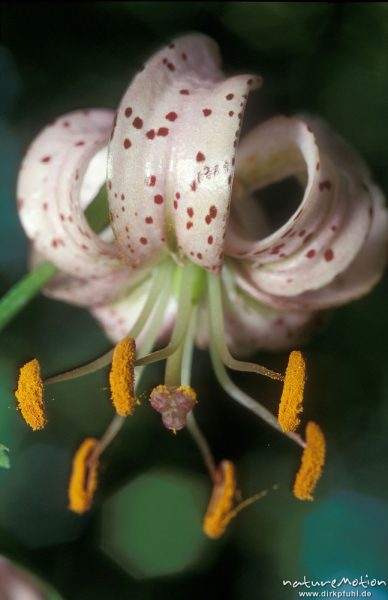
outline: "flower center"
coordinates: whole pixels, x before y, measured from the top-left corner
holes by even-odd
[[[191,375],[195,339],[206,324],[211,358],[216,377],[226,392],[245,407],[304,448],[303,462],[295,486],[295,494],[302,499],[309,499],[320,473],[324,457],[324,439],[319,429],[319,436],[311,432],[314,425],[309,425],[307,430],[308,444],[293,430],[299,425],[305,379],[305,363],[300,351],[292,351],[285,376],[258,364],[236,360],[229,351],[225,335],[224,305],[223,292],[228,276],[227,268],[218,276],[207,273],[189,260],[178,266],[172,258],[166,257],[150,271],[148,292],[139,315],[125,338],[120,341],[115,348],[87,364],[41,381],[38,361],[32,361],[21,369],[17,394],[23,416],[32,414],[38,400],[44,420],[38,426],[43,426],[46,420],[43,399],[43,386],[81,377],[111,364],[109,379],[112,401],[116,414],[100,440],[85,441],[76,454],[69,488],[70,508],[78,513],[90,508],[97,481],[97,467],[102,453],[120,431],[126,417],[133,414],[136,405],[140,403],[137,398],[139,386],[145,367],[159,361],[165,361],[164,381],[153,389],[149,396],[150,405],[160,414],[164,426],[174,433],[187,426],[202,456],[214,485],[213,493],[204,522],[204,532],[211,537],[219,537],[230,522],[243,508],[266,495],[264,491],[236,504],[237,495],[233,464],[227,460],[217,465],[206,439],[195,419],[193,411],[197,402],[197,394],[191,386]],[[284,383],[278,418],[234,383],[226,369],[259,374]],[[165,346],[158,348],[162,323],[169,330],[169,341]],[[175,312],[174,325],[168,325],[169,308],[172,304]],[[31,427],[37,428],[35,420],[25,418]]]

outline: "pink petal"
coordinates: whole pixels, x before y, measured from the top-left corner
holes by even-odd
[[[113,115],[111,111],[99,110],[92,110],[70,113],[60,118],[41,132],[29,148],[23,161],[18,180],[18,203],[20,216],[24,229],[38,252],[53,263],[62,271],[80,278],[101,277],[122,266],[117,247],[112,243],[105,242],[90,229],[82,212],[106,180],[106,154],[103,149],[107,142],[112,128]]]
[[[309,119],[309,124],[295,118],[290,119],[282,117],[272,119],[256,129],[241,143],[237,167],[239,183],[249,192],[290,175],[307,180],[303,199],[297,210],[283,226],[264,239],[254,242],[237,236],[234,229],[226,247],[229,255],[252,261],[249,270],[249,280],[263,295],[292,298],[308,291],[320,289],[332,282],[337,275],[345,271],[353,261],[364,244],[371,226],[371,211],[373,200],[369,187],[369,176],[365,166],[342,141],[337,138],[321,123]]]
[[[243,290],[257,300],[267,305],[288,310],[317,310],[334,307],[356,299],[368,293],[371,289],[380,279],[384,271],[387,259],[386,252],[388,240],[388,217],[383,197],[379,189],[372,185],[370,189],[372,197],[372,224],[364,244],[346,271],[336,276],[333,281],[319,290],[303,293],[297,296],[290,297],[270,295],[259,288],[250,278],[252,270],[233,269],[236,280]]]
[[[314,292],[307,292],[300,297],[300,304],[309,308],[327,308],[343,304],[367,294],[380,279],[384,271],[387,260],[388,228],[388,217],[383,196],[377,187],[371,185],[371,192],[373,200],[372,209],[372,225],[365,242],[361,249],[346,271],[340,274],[327,286]]]
[[[228,216],[236,145],[248,92],[259,85],[259,78],[246,75],[225,79],[221,70],[218,48],[210,38],[197,34],[182,37],[157,53],[148,61],[143,71],[138,74],[122,99],[110,148],[108,175],[111,185],[109,200],[113,217],[112,225],[118,240],[131,263],[135,265],[148,261],[168,247],[175,252],[182,252],[202,267],[216,271],[221,267],[223,259],[224,234]],[[120,199],[124,197],[125,207]]]
[[[43,292],[46,296],[72,304],[80,306],[90,307],[104,305],[116,300],[125,295],[146,276],[144,270],[140,270],[123,268],[119,270],[113,270],[109,273],[100,277],[96,278],[83,279],[68,275],[64,273],[60,273],[44,288]]]

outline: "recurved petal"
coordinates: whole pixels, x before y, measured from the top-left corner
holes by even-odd
[[[312,309],[329,308],[343,304],[367,294],[380,279],[384,271],[387,261],[388,227],[388,217],[383,195],[376,186],[371,185],[370,190],[372,197],[372,205],[371,209],[372,223],[364,244],[353,261],[344,273],[339,274],[328,286],[313,292],[307,292],[300,297],[300,305]]]
[[[217,45],[205,36],[197,34],[181,37],[154,55],[135,78],[123,98],[118,111],[116,124],[110,146],[108,171],[110,192],[109,198],[113,220],[112,225],[120,245],[133,265],[151,260],[155,255],[169,249],[186,255],[205,269],[217,271],[223,263],[224,234],[229,213],[230,195],[234,169],[234,160],[243,112],[249,90],[259,86],[258,77],[246,75],[226,79],[220,69],[220,59]]]
[[[103,276],[96,278],[82,279],[59,273],[44,289],[44,295],[76,305],[90,307],[104,305],[128,294],[130,290],[142,280],[147,274],[142,270],[131,270],[125,268],[118,270],[114,270]]]
[[[87,278],[77,277],[60,272],[44,287],[43,292],[46,296],[72,304],[76,305],[89,307],[103,305],[114,301],[128,294],[130,290],[147,277],[148,273],[147,269],[135,269],[124,266],[118,269],[112,269],[106,274],[99,276],[94,276]],[[44,257],[33,249],[29,259],[29,265],[32,269],[45,259]]]
[[[29,148],[23,161],[19,174],[17,191],[19,212],[22,224],[35,249],[42,255],[53,263],[62,271],[80,278],[100,277],[122,266],[117,248],[113,243],[104,241],[90,229],[84,215],[84,210],[104,183],[106,178],[106,145],[112,128],[113,112],[104,110],[85,110],[64,115],[42,131]]]
[[[387,260],[388,228],[388,218],[383,195],[377,186],[371,185],[369,189],[372,196],[372,224],[365,242],[353,261],[346,270],[335,277],[332,282],[318,290],[305,292],[297,296],[282,296],[270,294],[261,289],[259,285],[255,283],[255,271],[248,268],[234,267],[233,271],[237,282],[246,293],[266,305],[285,310],[318,310],[335,307],[358,298],[368,293],[381,277],[384,271]]]
[[[251,241],[233,233],[226,247],[228,254],[246,261],[250,280],[263,294],[291,299],[304,293],[323,288],[332,282],[338,274],[345,272],[365,243],[371,226],[373,200],[368,173],[365,166],[343,141],[336,137],[320,122],[310,119],[308,123],[296,118],[291,119],[280,117],[271,120],[254,130],[241,144],[237,167],[239,184],[249,193],[271,183],[292,175],[304,182],[305,188],[303,199],[299,207],[284,225],[270,235],[258,241]]]

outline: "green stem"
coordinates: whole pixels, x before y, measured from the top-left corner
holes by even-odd
[[[52,278],[57,272],[57,268],[49,262],[47,261],[41,263],[33,270],[27,274],[7,292],[0,302],[0,330],[6,326],[12,319],[18,313],[29,303]]]
[[[6,293],[0,301],[0,331],[30,302],[51,279],[58,273],[58,269],[54,265],[48,261],[44,261],[37,265],[33,270],[28,273]],[[107,205],[107,191],[105,186],[103,186],[86,210],[85,215],[89,225],[96,234],[105,229],[109,224]]]

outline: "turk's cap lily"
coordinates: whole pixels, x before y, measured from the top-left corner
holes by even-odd
[[[32,243],[32,264],[48,259],[60,272],[45,290],[51,296],[88,307],[118,346],[103,356],[73,370],[42,380],[38,363],[31,361],[21,369],[16,397],[31,426],[38,430],[46,424],[44,386],[84,375],[111,364],[109,380],[116,417],[100,440],[87,437],[75,455],[70,484],[70,507],[80,513],[90,508],[96,487],[99,457],[139,402],[137,384],[146,365],[166,359],[165,380],[149,394],[150,405],[160,414],[166,428],[176,432],[187,425],[200,450],[215,486],[203,527],[210,537],[218,537],[236,514],[262,493],[238,504],[233,463],[223,460],[218,468],[192,414],[198,398],[190,383],[194,344],[208,346],[217,379],[230,396],[305,449],[294,489],[298,499],[310,500],[325,459],[325,437],[315,422],[307,425],[304,441],[298,433],[305,381],[305,360],[299,351],[292,352],[285,375],[254,363],[239,361],[230,353],[248,353],[255,349],[283,349],[305,339],[316,321],[316,310],[342,304],[367,292],[379,279],[386,263],[387,215],[382,196],[360,158],[319,120],[309,117],[276,117],[257,127],[238,145],[243,114],[250,91],[260,86],[260,78],[253,75],[223,76],[217,45],[205,36],[194,34],[179,38],[155,54],[138,73],[124,95],[116,114],[100,109],[72,112],[58,119],[40,133],[25,155],[18,180],[18,205],[22,223]],[[300,204],[284,222],[273,231],[264,210],[253,197],[267,186],[293,176],[304,190]],[[284,384],[277,418],[230,379],[227,369],[261,374]],[[87,213],[106,183],[109,220],[99,219],[98,228]],[[168,345],[155,350],[163,337]]]
[[[155,54],[138,73],[124,95],[115,117],[108,110],[87,110],[66,114],[44,129],[28,150],[21,168],[18,185],[18,205],[22,223],[33,244],[33,262],[48,258],[61,272],[46,290],[51,296],[90,307],[114,340],[124,336],[133,302],[126,292],[141,286],[144,302],[152,268],[170,254],[181,264],[188,258],[206,271],[222,274],[222,284],[230,305],[230,332],[241,314],[232,305],[236,296],[250,303],[252,314],[262,315],[256,320],[256,347],[267,347],[268,311],[263,305],[272,307],[275,326],[272,347],[288,346],[291,328],[280,323],[290,321],[293,338],[304,336],[315,310],[344,303],[365,293],[379,280],[386,261],[387,217],[380,192],[372,183],[366,167],[344,142],[333,135],[324,124],[312,118],[273,118],[256,128],[237,146],[242,118],[249,92],[260,85],[259,77],[245,74],[226,79],[221,70],[217,45],[210,39],[199,34],[183,36]],[[266,219],[252,199],[253,192],[292,175],[304,186],[303,199],[297,209],[278,230],[266,233]],[[85,217],[84,210],[107,179],[110,222],[100,235],[94,232]],[[169,323],[173,317],[174,301],[170,304]],[[247,330],[245,315],[241,330]]]

